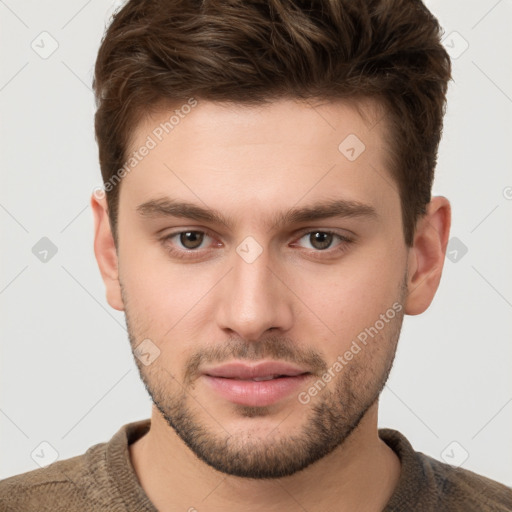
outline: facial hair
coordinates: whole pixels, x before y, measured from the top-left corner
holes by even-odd
[[[252,361],[267,359],[294,363],[320,377],[330,367],[316,351],[299,349],[296,343],[285,337],[271,333],[262,340],[248,342],[234,336],[219,346],[199,349],[188,358],[180,382],[156,361],[147,367],[135,356],[142,381],[153,402],[167,423],[198,458],[218,471],[235,476],[256,479],[273,479],[292,475],[321,459],[342,445],[355,430],[371,406],[377,401],[392,368],[404,315],[402,307],[391,321],[368,342],[327,386],[304,407],[305,420],[299,434],[289,435],[274,435],[263,438],[246,433],[215,432],[200,420],[195,401],[191,391],[203,365],[224,362],[234,359]],[[128,297],[122,287],[127,327],[132,350],[136,347],[141,336],[130,310]],[[269,407],[252,407],[237,405],[236,410],[241,417],[254,418],[269,415]],[[404,278],[396,303],[403,304],[407,290]]]

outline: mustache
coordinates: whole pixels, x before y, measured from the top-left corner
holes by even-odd
[[[295,364],[314,374],[323,374],[329,368],[319,353],[311,349],[302,349],[289,338],[273,335],[262,340],[249,342],[233,336],[223,343],[215,346],[207,346],[196,352],[190,357],[185,367],[184,384],[189,384],[199,376],[204,365],[210,365],[214,363],[225,363],[235,359],[248,361],[273,360]]]

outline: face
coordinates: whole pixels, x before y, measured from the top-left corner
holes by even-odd
[[[291,475],[340,447],[378,398],[392,364],[404,312],[408,254],[404,241],[398,189],[386,166],[385,122],[378,123],[378,106],[367,103],[365,121],[350,103],[339,102],[313,106],[285,99],[263,107],[226,106],[201,100],[168,134],[157,130],[173,113],[164,111],[142,122],[135,131],[130,152],[148,144],[148,135],[156,144],[123,179],[120,191],[118,255],[119,285],[132,347],[148,355],[135,359],[145,386],[162,416],[197,456],[221,472],[253,478],[270,478]]]

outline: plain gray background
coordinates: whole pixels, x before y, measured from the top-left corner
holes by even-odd
[[[94,104],[91,86],[95,56],[108,18],[120,3],[103,0],[75,1],[0,0],[2,64],[0,68],[1,156],[0,222],[2,235],[0,287],[1,340],[0,395],[0,479],[35,468],[56,458],[63,459],[83,453],[91,445],[109,440],[122,424],[150,416],[150,400],[141,383],[129,347],[123,315],[109,308],[93,253],[93,225],[89,199],[93,188],[101,184],[93,126]],[[512,83],[511,52],[512,0],[432,0],[426,3],[444,26],[447,47],[453,58],[453,75],[434,191],[450,198],[453,208],[452,239],[440,289],[430,309],[423,316],[406,317],[395,365],[381,401],[380,425],[401,430],[418,450],[512,486],[512,375],[512,314],[512,231],[509,226],[512,210]],[[39,260],[47,249],[46,261]]]

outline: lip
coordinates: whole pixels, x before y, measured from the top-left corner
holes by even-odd
[[[312,374],[306,370],[292,364],[273,361],[268,361],[252,365],[236,362],[229,363],[209,369],[203,371],[202,377],[205,381],[216,393],[234,404],[256,407],[261,407],[271,405],[285,398],[298,389]],[[271,380],[251,380],[271,377]]]
[[[214,377],[221,377],[225,378],[247,380],[256,378],[260,378],[272,375],[281,375],[289,377],[294,377],[305,373],[309,373],[307,370],[291,364],[277,361],[265,361],[260,363],[250,365],[246,363],[236,362],[227,363],[219,366],[204,370],[203,374]]]

